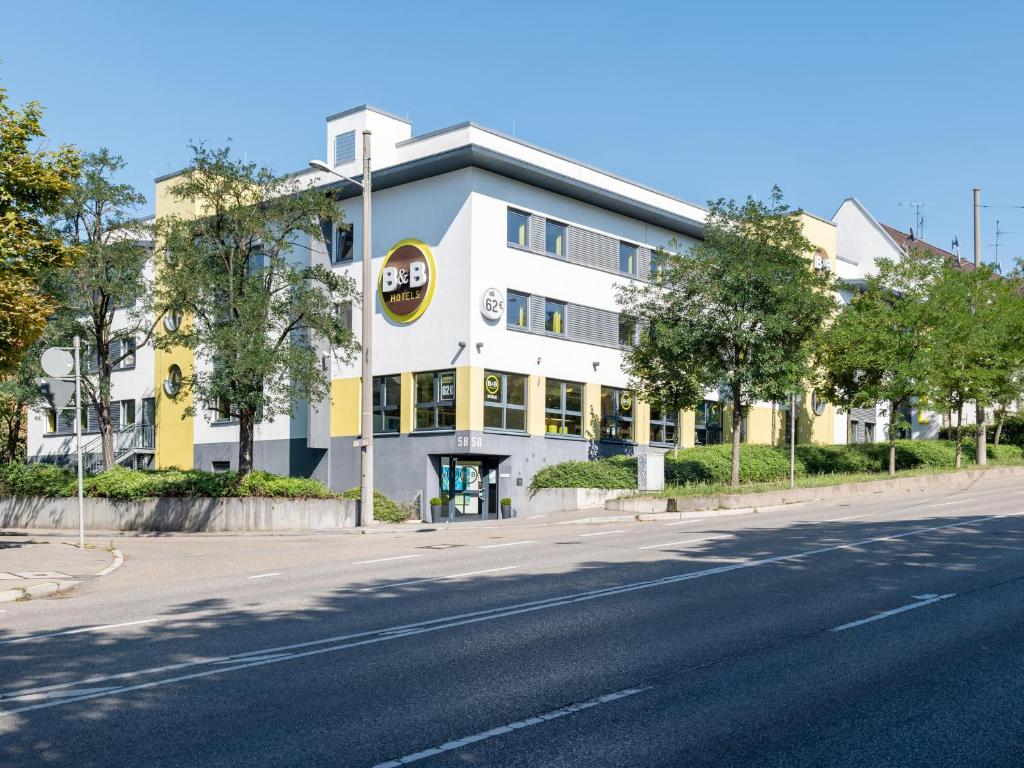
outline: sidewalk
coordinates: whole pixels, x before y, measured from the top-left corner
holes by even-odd
[[[85,551],[78,548],[76,538],[73,543],[68,538],[43,535],[4,533],[0,535],[0,602],[35,598],[64,592],[83,582],[105,575],[118,567],[123,560],[117,550],[112,551],[87,542]]]

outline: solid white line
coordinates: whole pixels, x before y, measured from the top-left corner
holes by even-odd
[[[496,548],[520,545],[523,544],[536,543],[536,540],[525,540],[521,541],[517,541],[498,544],[486,545],[478,547],[480,549],[485,549]]]
[[[863,514],[830,519],[815,521],[816,524],[820,524],[858,519],[875,515],[880,513],[873,512]]]
[[[383,562],[406,559],[421,557],[423,555],[417,554],[407,555],[390,557],[354,562],[353,565],[369,564]]]
[[[626,531],[621,529],[620,530],[604,531],[597,532],[584,534],[580,534],[580,537],[591,537],[622,533]]]
[[[704,521],[710,519],[710,517],[703,517],[699,518],[696,518],[673,522],[663,524],[666,526],[676,526],[683,525],[692,524]]]
[[[160,620],[154,618],[150,619],[103,625],[99,625],[69,630],[50,633],[26,636],[21,637],[9,640],[0,641],[0,645],[6,645],[31,641],[31,640],[44,639],[61,636],[72,635],[89,632],[93,632],[124,627],[154,623]]]
[[[518,721],[486,731],[447,742],[438,746],[407,755],[403,757],[377,764],[373,768],[399,768],[414,762],[458,749],[469,744],[475,743],[573,714],[577,712],[632,696],[650,689],[649,687],[631,688],[618,691]]]
[[[930,507],[942,507],[952,505],[962,504],[966,503],[970,503],[975,500],[969,499],[960,499],[962,500],[957,500],[940,503],[931,504]]]
[[[260,574],[247,577],[249,579],[257,579],[281,575],[282,572],[271,572],[269,573]]]
[[[363,646],[483,622],[624,594],[635,591],[744,570],[882,542],[898,540],[926,533],[957,528],[1024,515],[1024,511],[982,517],[837,545],[743,562],[726,564],[696,571],[685,572],[660,578],[450,616],[379,630],[373,630],[219,657],[212,657],[126,672],[95,676],[81,680],[0,694],[0,701],[15,701],[43,692],[62,690],[115,680],[125,680],[142,676],[232,661],[236,664],[108,690],[29,705],[0,712],[0,718],[29,711],[152,688],[188,680]],[[282,652],[310,649],[291,653]]]
[[[832,628],[830,631],[835,632],[843,631],[849,629],[896,615],[911,610],[954,597],[956,593],[948,593],[950,594],[939,595],[881,613],[871,617],[852,622]]]
[[[650,545],[638,547],[639,550],[655,549],[672,546],[675,546],[719,539],[726,538],[725,536],[713,536],[687,540]]]
[[[379,586],[362,588],[357,591],[364,592],[368,592],[384,590],[399,587],[446,580],[483,574],[498,572],[519,568],[518,565],[509,566],[456,574],[431,578],[426,578],[394,583]]]

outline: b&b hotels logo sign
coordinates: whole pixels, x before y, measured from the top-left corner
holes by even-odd
[[[422,315],[427,308],[433,296],[435,284],[435,262],[429,247],[419,240],[405,239],[396,244],[386,255],[381,271],[378,288],[380,301],[387,316],[399,323],[410,323]]]

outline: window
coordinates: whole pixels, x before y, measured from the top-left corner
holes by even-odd
[[[142,404],[141,423],[145,425],[155,425],[155,398],[142,398]]]
[[[335,135],[334,152],[334,165],[338,166],[355,160],[355,130]]]
[[[351,262],[353,258],[353,228],[352,224],[346,224],[335,228],[331,251],[331,263],[336,264]]]
[[[507,240],[508,244],[525,248],[529,248],[529,215],[525,213],[508,208],[507,215]]]
[[[163,322],[165,329],[169,332],[175,332],[180,328],[183,317],[182,310],[174,309],[167,312],[164,317]]]
[[[415,430],[425,430],[455,429],[455,401],[456,395],[455,372],[451,370],[416,374],[415,381],[416,404],[415,411]]]
[[[123,355],[120,360],[114,367],[116,369],[131,369],[135,367],[136,363],[136,345],[137,343],[135,338],[129,338],[113,343],[117,346],[111,350],[111,354],[114,359]]]
[[[173,398],[179,393],[181,389],[183,376],[180,367],[176,364],[172,364],[168,369],[168,375],[163,384],[163,388],[166,394]]]
[[[628,347],[632,346],[636,343],[637,331],[636,321],[623,315],[619,315],[618,322],[618,342],[620,347]]]
[[[373,377],[373,430],[375,434],[394,434],[400,432],[400,416],[401,384],[399,375]]]
[[[344,328],[351,332],[353,327],[353,310],[351,301],[337,303],[336,308],[337,318]]]
[[[678,417],[675,412],[665,411],[652,406],[650,421],[650,442],[655,445],[670,446],[676,445],[678,432]]]
[[[653,281],[663,274],[664,266],[664,252],[659,249],[651,251],[650,264],[650,276]]]
[[[632,441],[634,433],[633,428],[633,416],[635,399],[631,391],[609,387],[601,387],[601,429],[600,436],[602,440],[625,441]]]
[[[638,272],[638,246],[620,241],[619,246],[619,271],[624,274],[636,276]]]
[[[566,303],[547,299],[545,302],[545,331],[552,334],[562,335],[566,335],[566,325],[565,321],[566,313]]]
[[[232,413],[231,404],[228,398],[222,396],[218,398],[214,407],[213,408],[214,421],[218,422],[222,422],[231,420],[233,414]]]
[[[526,428],[526,407],[527,375],[509,374],[492,371],[484,371],[484,428],[524,432]]]
[[[217,460],[211,462],[211,466],[212,472],[217,473],[225,473],[230,471],[230,461],[215,461]]]
[[[47,408],[45,412],[46,422],[46,433],[51,434],[57,432],[57,414],[55,410],[51,408]]]
[[[76,430],[75,421],[75,408],[66,408],[57,413],[51,409],[47,409],[47,432],[51,434],[66,435],[74,435]],[[89,431],[91,413],[89,408],[81,408],[81,426],[83,434]],[[93,423],[98,423],[94,416]]]
[[[136,414],[135,399],[116,401],[115,406],[118,410],[118,422],[122,428],[130,426],[135,424]]]
[[[546,383],[545,396],[545,427],[547,435],[582,436],[583,390],[583,383],[570,382],[548,379]]]
[[[529,325],[529,297],[526,295],[509,291],[506,298],[507,308],[507,326],[511,328],[528,329]]]
[[[567,257],[567,229],[566,225],[554,221],[548,220],[545,225],[545,249],[547,254],[562,257]]]
[[[722,406],[720,402],[709,401],[705,400],[702,404],[697,407],[695,414],[695,445],[703,445],[720,444],[722,440]]]

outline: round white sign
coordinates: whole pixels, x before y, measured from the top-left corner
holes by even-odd
[[[505,307],[505,300],[504,293],[498,288],[490,287],[483,292],[481,296],[480,307],[481,314],[488,320],[497,320],[501,318],[504,313]]]
[[[61,378],[71,375],[74,369],[74,359],[72,354],[68,351],[64,349],[56,347],[52,347],[45,350],[41,357],[41,364],[43,369],[48,376],[55,378]]]

